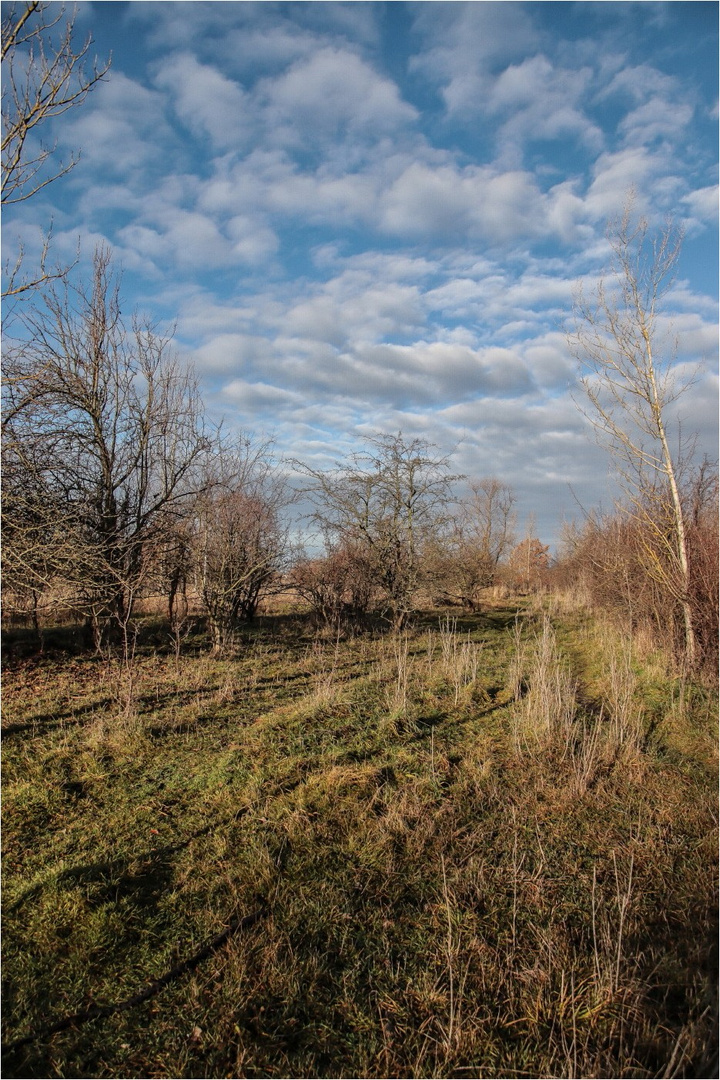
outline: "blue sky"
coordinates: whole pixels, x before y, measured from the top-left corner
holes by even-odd
[[[595,278],[608,258],[604,229],[634,185],[639,207],[658,224],[670,213],[686,232],[679,276],[665,306],[679,337],[678,364],[699,366],[696,382],[677,406],[685,428],[699,431],[699,450],[717,453],[718,5],[714,3],[144,3],[80,3],[77,32],[92,33],[99,57],[112,53],[111,74],[81,108],[64,116],[54,132],[61,154],[80,147],[82,158],[72,173],[3,215],[5,258],[23,236],[29,258],[51,220],[55,257],[89,259],[96,242],[109,242],[123,271],[124,310],[139,308],[176,329],[176,349],[196,365],[209,411],[232,428],[274,437],[277,451],[322,466],[356,447],[358,437],[384,430],[425,437],[453,455],[453,470],[474,477],[495,475],[518,492],[520,519],[534,513],[540,537],[554,543],[563,520],[613,498],[607,460],[573,402],[578,373],[563,336],[575,281]]]

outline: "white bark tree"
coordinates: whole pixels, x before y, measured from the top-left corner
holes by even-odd
[[[659,327],[662,300],[672,285],[683,236],[670,222],[655,236],[644,218],[634,216],[634,198],[630,197],[620,220],[611,224],[607,233],[613,254],[610,267],[588,300],[579,286],[574,303],[574,326],[567,339],[585,374],[581,381],[591,408],[582,410],[613,455],[634,518],[642,523],[652,541],[647,547],[647,571],[659,577],[682,612],[685,660],[691,667],[697,658],[690,596],[687,533],[679,482],[680,459],[673,453],[668,432],[669,409],[690,384],[678,379],[675,368],[676,346]]]

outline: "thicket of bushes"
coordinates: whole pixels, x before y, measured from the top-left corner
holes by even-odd
[[[662,537],[672,528],[671,523],[656,519],[650,526],[644,517],[619,511],[610,516],[589,515],[582,528],[567,529],[563,555],[556,567],[557,580],[585,593],[594,606],[609,613],[627,630],[648,632],[655,643],[680,662],[684,658],[684,616],[679,585]],[[689,561],[689,599],[697,648],[696,669],[711,678],[718,678],[718,472],[706,462],[699,468],[683,493]]]

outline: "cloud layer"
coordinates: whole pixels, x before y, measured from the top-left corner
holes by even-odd
[[[679,360],[700,366],[686,409],[698,425],[702,449],[715,448],[717,156],[716,29],[697,4],[687,20],[678,6],[626,5],[300,3],[296,4],[140,3],[80,6],[78,29],[92,29],[99,54],[113,50],[112,76],[53,132],[60,150],[82,147],[82,161],[68,178],[5,215],[5,247],[10,256],[22,236],[29,254],[52,220],[57,257],[107,241],[123,264],[128,302],[176,324],[178,346],[199,369],[210,408],[232,426],[275,433],[279,450],[328,462],[366,432],[403,428],[454,451],[459,469],[475,476],[494,474],[514,485],[548,541],[557,536],[561,515],[575,512],[570,487],[587,507],[608,497],[607,466],[573,401],[578,375],[563,334],[576,280],[594,281],[609,255],[603,231],[634,187],[638,207],[658,224],[670,213],[687,233],[679,277],[666,301],[679,341]]]

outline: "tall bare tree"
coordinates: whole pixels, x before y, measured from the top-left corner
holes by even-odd
[[[26,4],[8,6],[2,20],[2,206],[25,201],[72,169],[80,156],[76,152],[63,161],[57,158],[57,142],[43,142],[43,128],[68,111],[80,105],[108,71],[110,63],[99,64],[96,58],[90,70],[85,70],[93,38],[87,37],[81,45],[75,41],[75,12],[66,17],[66,6],[30,0]],[[20,277],[23,255],[22,249],[13,268],[9,270],[3,296],[19,295],[60,274],[48,269],[49,235],[45,240],[38,270],[30,277]]]
[[[57,584],[86,617],[99,645],[104,627],[127,627],[135,599],[147,586],[167,529],[197,486],[196,468],[209,445],[203,427],[201,404],[193,375],[171,354],[168,339],[157,334],[153,326],[136,318],[129,329],[122,319],[119,302],[119,283],[112,270],[110,252],[102,247],[96,252],[90,286],[73,286],[66,280],[46,290],[42,303],[22,312],[23,337],[7,346],[5,362],[9,377],[4,397],[3,471],[6,497],[3,502],[5,567],[12,581],[41,590]]]
[[[633,516],[643,523],[653,540],[647,551],[648,569],[658,576],[682,612],[685,660],[692,667],[696,657],[695,637],[689,591],[689,570],[686,520],[680,491],[679,460],[673,453],[668,433],[669,409],[689,384],[678,379],[675,370],[676,344],[667,342],[658,325],[662,301],[672,284],[682,241],[682,233],[670,223],[657,234],[651,233],[647,219],[634,215],[634,198],[630,197],[621,218],[608,227],[607,235],[613,253],[610,268],[588,300],[579,286],[574,303],[574,326],[567,340],[585,373],[582,382],[590,407],[585,413],[613,455]]]
[[[323,531],[329,549],[348,544],[357,546],[372,569],[374,580],[384,595],[388,614],[394,629],[401,629],[410,613],[422,576],[424,556],[428,540],[446,519],[452,482],[459,478],[450,476],[448,458],[436,453],[437,448],[423,439],[406,440],[400,432],[366,439],[369,450],[353,456],[348,464],[326,472],[301,467],[314,480],[309,493],[316,505],[315,520]]]

